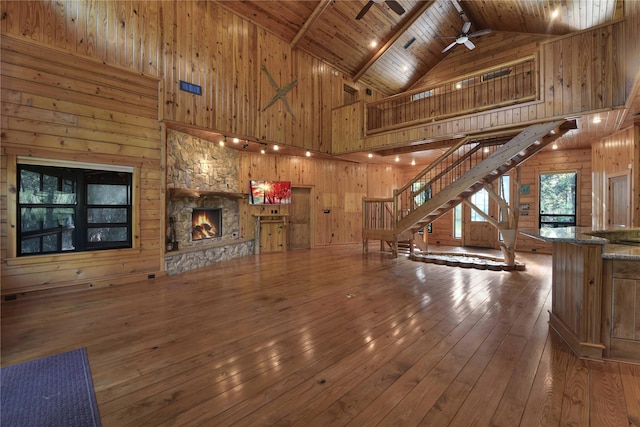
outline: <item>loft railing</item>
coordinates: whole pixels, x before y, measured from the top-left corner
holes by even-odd
[[[539,75],[535,55],[524,59],[503,64],[498,67],[490,68],[477,73],[464,76],[430,88],[423,88],[393,96],[382,100],[366,104],[366,131],[368,135],[453,116],[497,108],[503,106],[527,102],[538,99]]]

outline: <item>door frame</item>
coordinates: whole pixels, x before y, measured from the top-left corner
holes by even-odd
[[[292,183],[292,189],[297,188],[309,189],[309,229],[310,227],[309,234],[309,242],[310,248],[315,248],[315,239],[314,235],[315,225],[315,210],[313,207],[314,194],[314,190],[315,186],[313,185],[300,185]],[[291,241],[291,239],[288,240]]]
[[[607,205],[606,204],[604,223],[606,227],[610,226],[609,221],[612,207],[611,203],[611,199],[612,195],[610,188],[611,180],[613,178],[625,177],[626,179],[628,194],[627,202],[626,219],[627,226],[631,226],[631,205],[632,207],[631,198],[631,173],[630,169],[625,171],[615,172],[606,174],[606,181],[605,190],[606,198],[605,198]]]

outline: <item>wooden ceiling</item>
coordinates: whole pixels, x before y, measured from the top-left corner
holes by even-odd
[[[382,0],[377,0],[361,20],[355,19],[368,0],[242,0],[215,0],[228,9],[289,42],[293,48],[301,49],[341,70],[347,79],[371,88],[384,96],[390,96],[421,85],[427,73],[448,55],[464,55],[465,45],[457,45],[446,53],[441,52],[454,40],[438,38],[460,34],[465,18],[472,23],[469,32],[490,29],[492,34],[471,39],[478,48],[490,48],[493,41],[508,38],[518,40],[533,37],[560,36],[623,18],[623,0],[397,0],[406,12],[399,16]],[[579,130],[570,132],[557,142],[560,149],[587,148],[595,141],[613,133],[621,123],[631,124],[636,117],[633,112],[640,109],[640,88],[629,103],[629,113],[622,110],[599,114],[600,123],[595,125],[591,116],[578,117]],[[454,141],[443,141],[439,148],[437,144],[404,147],[376,152],[372,159],[366,151],[339,157],[350,161],[396,165],[414,161],[419,165],[429,164]],[[377,41],[377,47],[371,47],[371,41]],[[249,151],[254,151],[261,147],[248,147]]]
[[[464,22],[453,0],[397,0],[407,12],[399,16],[384,2],[375,2],[361,20],[355,19],[368,0],[351,1],[347,0],[293,1],[271,0],[219,0],[222,5],[289,42],[294,47],[302,49],[341,70],[348,77],[376,90],[386,96],[407,90],[448,54],[441,51],[454,40],[437,36],[455,36],[460,33]],[[622,17],[622,1],[612,0],[459,0],[458,5],[472,24],[470,32],[489,29],[494,33],[502,32],[555,35],[561,35],[588,28]],[[477,45],[490,42],[490,38],[477,37],[471,40]],[[456,45],[453,49],[467,49],[461,45]],[[552,19],[552,13],[557,10],[559,15]],[[371,46],[372,40],[377,42],[376,48]]]

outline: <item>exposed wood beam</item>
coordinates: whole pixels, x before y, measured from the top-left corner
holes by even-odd
[[[461,140],[459,139],[454,139],[450,140],[434,141],[432,142],[407,146],[398,147],[376,151],[376,154],[383,156],[391,156],[409,153],[445,148],[451,147]]]
[[[353,77],[354,82],[360,79],[369,68],[393,45],[413,24],[436,0],[430,0],[422,3],[421,7],[414,13],[412,15],[393,35]]]
[[[290,45],[291,49],[294,49],[302,38],[308,31],[313,24],[330,4],[334,0],[321,0],[307,20],[306,20],[301,28],[293,39]]]

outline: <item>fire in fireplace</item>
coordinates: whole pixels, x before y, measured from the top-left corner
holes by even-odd
[[[192,216],[192,241],[219,237],[222,235],[222,209],[193,209]]]

